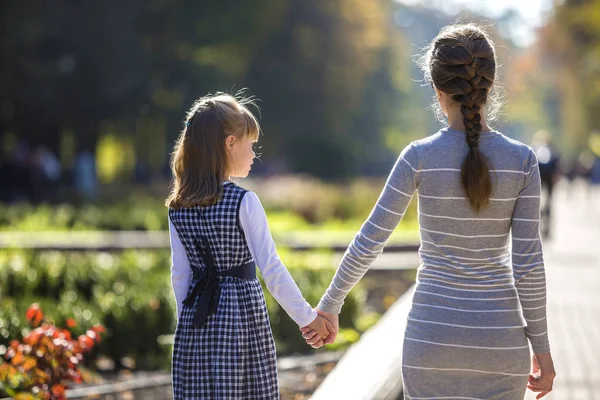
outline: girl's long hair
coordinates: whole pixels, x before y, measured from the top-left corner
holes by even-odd
[[[234,96],[222,93],[203,97],[195,101],[186,115],[184,127],[177,139],[171,159],[171,167],[173,176],[171,192],[166,200],[166,206],[172,208],[203,206],[215,204],[222,197],[223,187],[223,181],[228,178],[229,162],[225,144],[225,140],[230,134],[241,140],[246,137],[256,141],[260,131],[259,123],[246,106],[254,103],[252,98],[245,98],[240,95]]]

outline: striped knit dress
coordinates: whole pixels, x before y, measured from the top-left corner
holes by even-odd
[[[478,214],[473,211],[461,185],[460,168],[469,150],[463,131],[445,128],[435,134],[414,142],[404,149],[390,174],[379,200],[346,252],[331,284],[318,307],[327,312],[338,313],[348,292],[364,274],[381,251],[402,217],[413,195],[417,192],[421,243],[417,282],[403,343],[403,375],[405,399],[523,399],[530,370],[529,344],[537,355],[549,352],[546,317],[546,290],[542,246],[539,235],[540,177],[536,155],[530,147],[494,131],[480,133],[479,148],[489,161],[493,188],[490,204]]]

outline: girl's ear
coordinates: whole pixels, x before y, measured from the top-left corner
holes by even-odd
[[[232,151],[234,146],[235,140],[236,142],[236,138],[234,135],[230,135],[226,137],[225,141],[225,145],[227,150]]]
[[[441,101],[441,91],[436,87],[432,84],[434,90],[437,98],[439,100],[437,101]]]

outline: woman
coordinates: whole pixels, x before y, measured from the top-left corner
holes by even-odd
[[[404,338],[402,368],[405,399],[523,399],[527,387],[537,392],[539,399],[551,391],[555,374],[547,335],[545,274],[539,229],[540,201],[540,176],[536,155],[530,147],[489,128],[483,115],[492,113],[494,100],[490,92],[496,77],[496,59],[493,44],[484,31],[475,25],[470,24],[445,27],[427,49],[421,63],[426,78],[434,88],[439,108],[449,125],[427,138],[415,141],[402,151],[371,214],[348,248],[332,281],[316,309],[338,327],[337,315],[347,294],[381,252],[390,235],[400,221],[414,193],[418,192],[418,202],[421,246],[416,288]],[[303,328],[303,335],[309,344],[320,344],[319,339],[309,328]],[[531,371],[529,343],[533,350],[533,375]],[[330,343],[336,339],[333,335],[323,342]],[[512,241],[512,255],[508,250]]]

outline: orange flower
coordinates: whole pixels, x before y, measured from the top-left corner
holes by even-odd
[[[63,385],[59,384],[55,384],[54,386],[53,384],[51,391],[57,400],[60,400],[65,398],[65,388]]]
[[[44,320],[44,315],[38,304],[33,304],[28,308],[26,316],[34,329],[23,338],[23,344],[18,340],[12,340],[5,352],[4,358],[9,362],[0,364],[0,385],[4,384],[7,380],[17,376],[28,379],[25,390],[35,390],[37,394],[27,393],[20,393],[15,396],[16,399],[25,400],[42,399],[47,400],[64,400],[68,381],[82,383],[82,376],[78,368],[84,358],[84,354],[93,348],[99,342],[101,335],[105,330],[103,326],[95,326],[87,330],[86,334],[74,339],[68,329],[57,328],[54,324]],[[76,322],[73,318],[66,321],[67,326],[72,327],[76,326]],[[54,382],[63,382],[55,385]],[[38,367],[38,362],[42,367]]]
[[[39,304],[35,303],[28,308],[28,309],[26,313],[26,317],[29,322],[35,327],[39,326],[39,325],[43,319],[44,315],[39,306]]]

